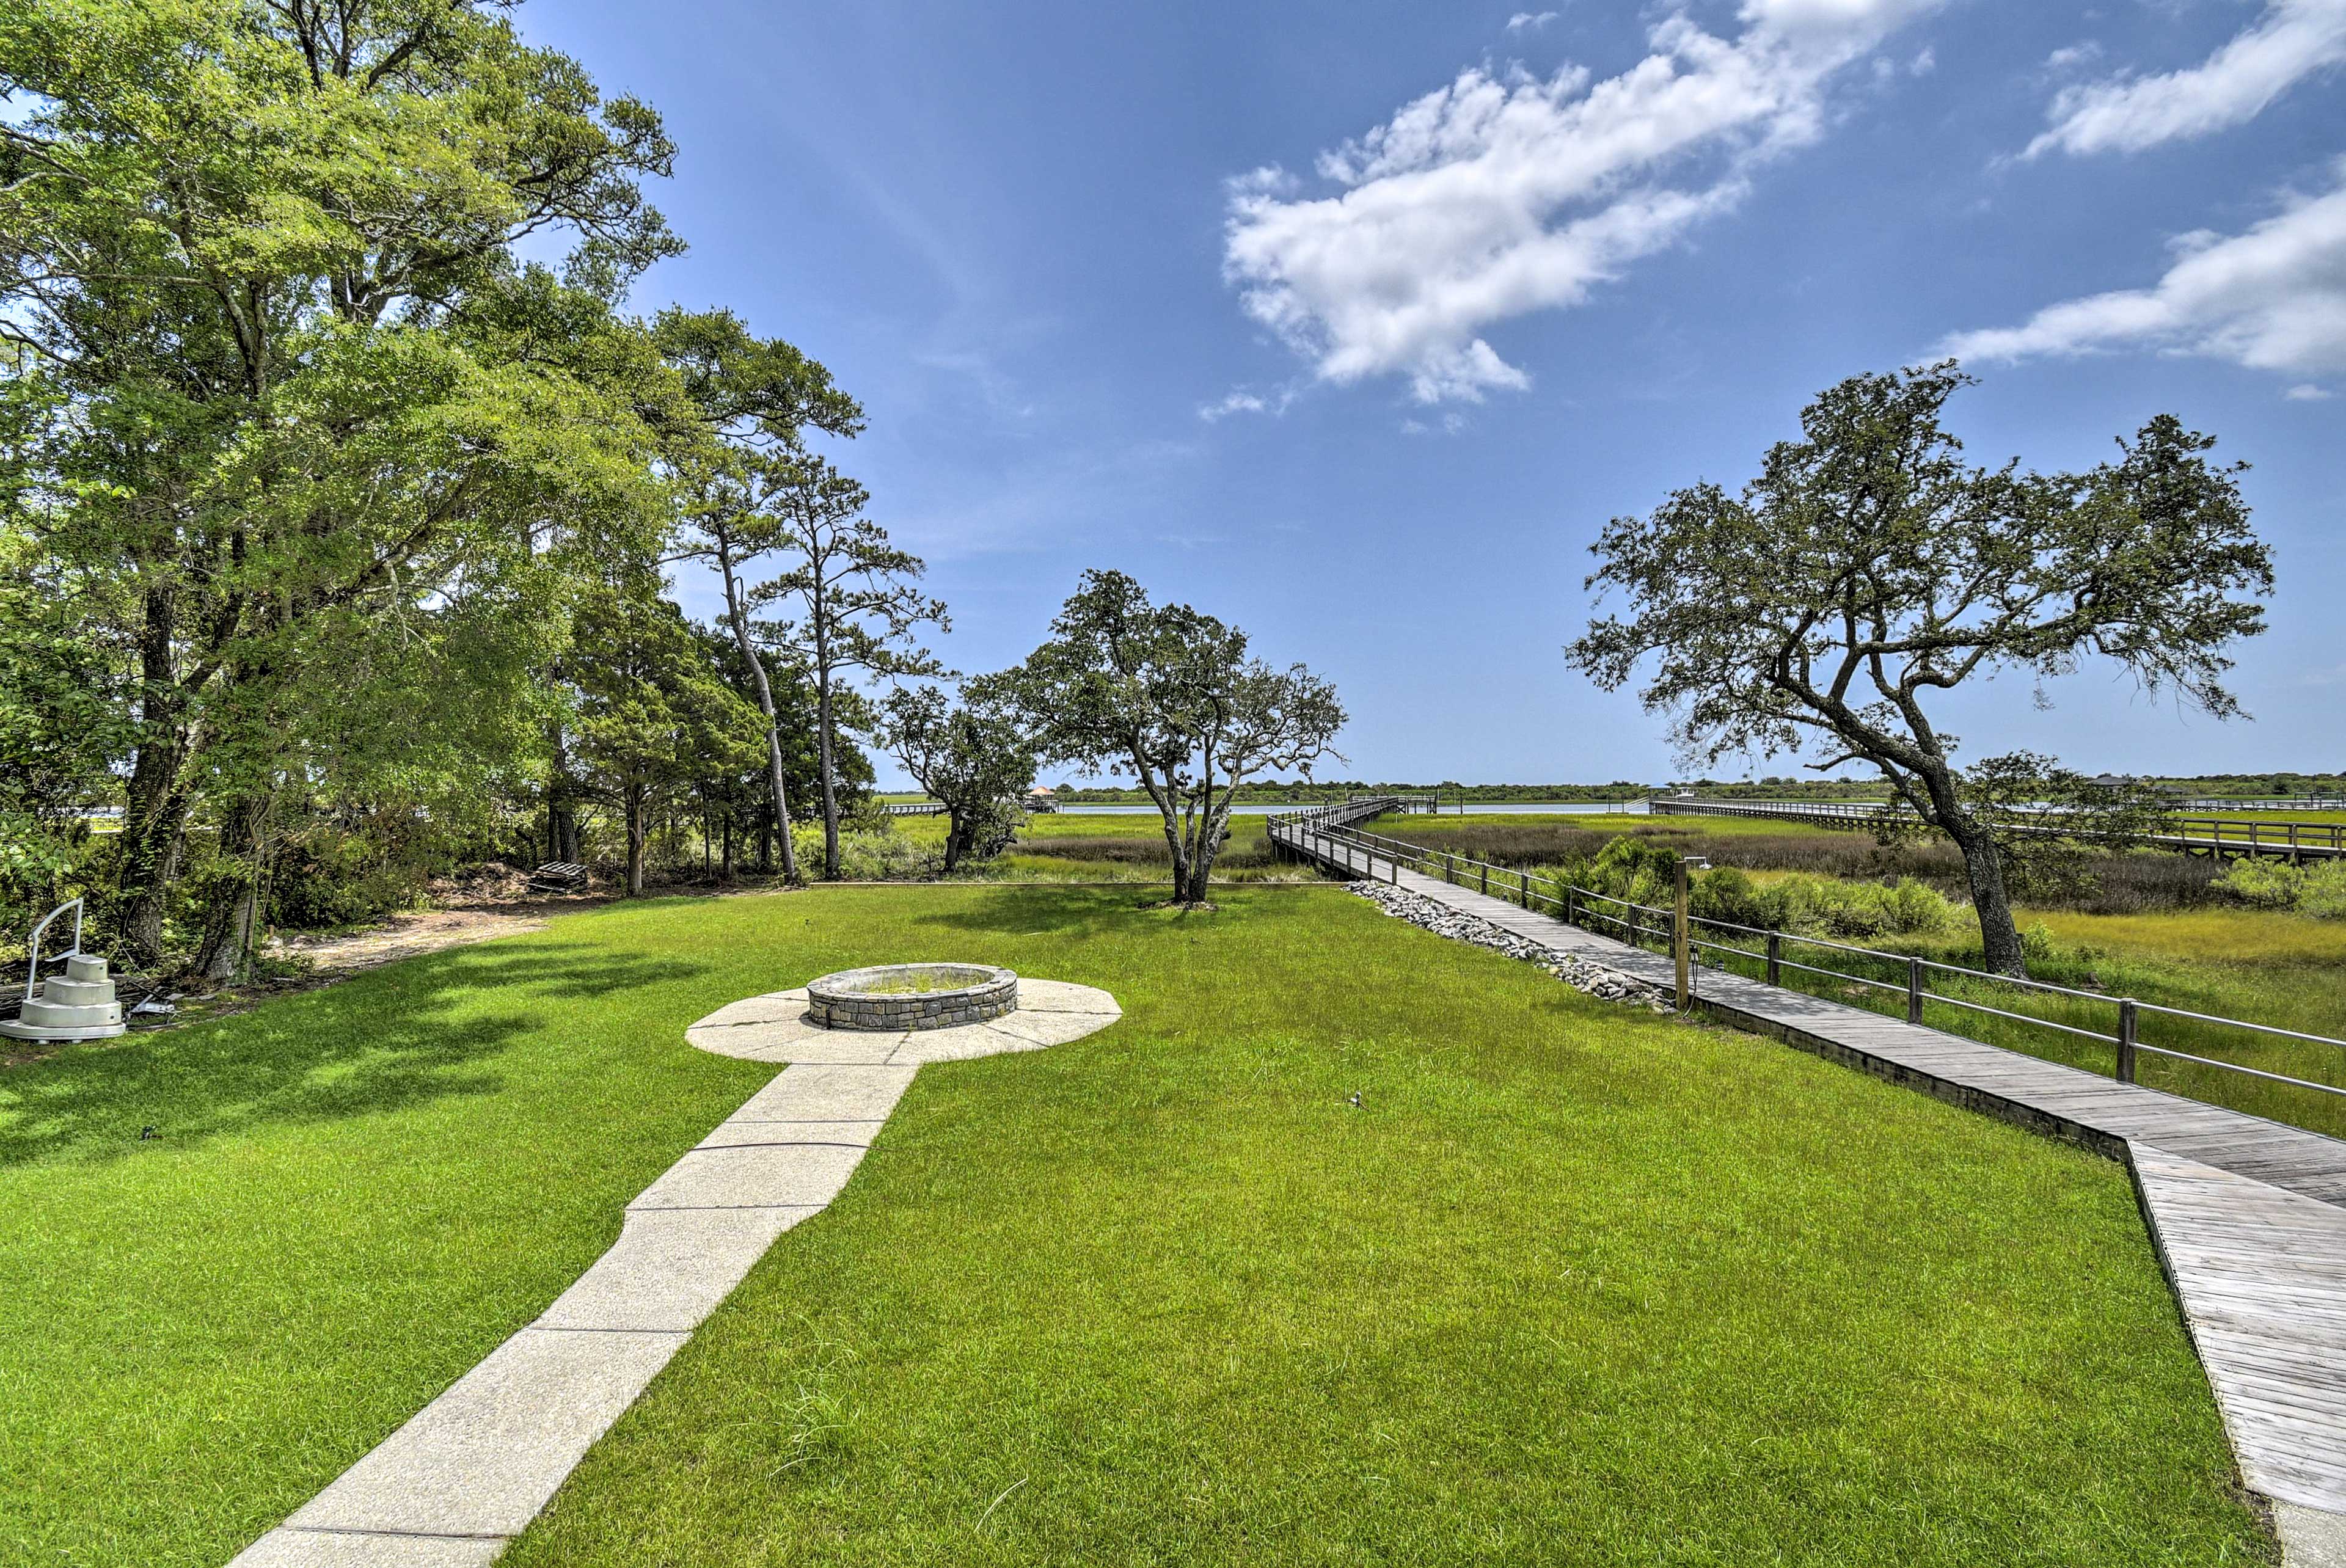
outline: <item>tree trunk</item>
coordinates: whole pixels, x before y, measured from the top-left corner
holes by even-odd
[[[2022,980],[2028,977],[2025,956],[2006,891],[2002,859],[1992,835],[1966,821],[1960,829],[1951,822],[1943,826],[1963,853],[1966,874],[1982,937],[1984,968],[1994,972]]]
[[[821,809],[825,840],[824,881],[838,881],[841,875],[841,860],[838,803],[833,770],[833,735],[831,683],[828,670],[817,663],[819,769]]]
[[[1992,833],[1964,810],[1956,792],[1953,770],[1934,757],[1932,767],[1920,770],[1920,781],[1929,809],[1920,814],[1953,839],[1964,860],[1966,877],[1982,937],[1984,966],[1989,972],[2017,979],[2028,978],[2025,959],[2010,905],[2001,856]]]
[[[559,725],[549,728],[548,738],[552,760],[547,787],[548,832],[548,860],[574,863],[578,860],[578,838],[575,789],[570,773],[566,738]]]
[[[646,799],[641,787],[630,785],[625,790],[624,802],[627,841],[626,891],[628,897],[642,897],[645,888],[645,860],[648,827]]]
[[[1194,904],[1208,902],[1211,873],[1227,832],[1228,801],[1219,809],[1208,809],[1196,849],[1191,857],[1191,886],[1183,901]]]
[[[207,916],[205,934],[194,965],[205,980],[224,983],[242,979],[249,968],[264,880],[266,798],[237,797],[223,814],[219,846],[222,860],[240,862],[240,874],[222,890]]]
[[[748,664],[757,701],[765,723],[768,749],[768,780],[775,816],[781,825],[780,842],[783,872],[787,881],[797,881],[799,873],[788,830],[789,814],[783,758],[775,706],[767,673],[750,637],[729,547],[720,545],[719,555],[729,611],[729,621],[739,652]],[[760,857],[770,869],[770,855]]]
[[[122,891],[121,939],[132,963],[150,967],[161,958],[164,923],[170,891],[183,860],[187,821],[194,800],[184,781],[189,743],[177,723],[181,705],[174,665],[175,597],[168,588],[157,588],[146,594],[140,641],[140,733],[126,792],[125,819],[118,846],[117,884]]]
[[[126,953],[134,965],[148,968],[162,958],[164,921],[171,890],[182,864],[190,799],[182,790],[167,789],[160,796],[147,795],[135,771],[127,806],[120,851],[120,881],[125,894],[120,931]]]
[[[1162,830],[1168,844],[1173,869],[1173,897],[1175,901],[1188,901],[1190,859],[1181,829],[1178,806],[1168,786],[1161,794],[1153,782],[1153,776],[1144,771],[1140,775],[1144,789],[1149,794],[1160,811]]]
[[[736,869],[736,849],[737,838],[736,826],[729,811],[719,823],[721,841],[720,881],[729,884],[733,881]]]

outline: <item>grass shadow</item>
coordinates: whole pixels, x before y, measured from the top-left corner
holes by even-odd
[[[913,924],[994,936],[1027,936],[1086,939],[1134,929],[1135,921],[1174,923],[1192,920],[1213,921],[1218,913],[1163,905],[1169,890],[1160,883],[1103,883],[1096,889],[1059,886],[1027,888],[1016,883],[972,884],[985,891],[985,896],[915,916]]]
[[[541,1023],[529,1010],[467,1014],[467,1006],[491,989],[515,1001],[592,998],[700,972],[672,959],[627,959],[583,943],[539,942],[524,947],[457,949],[389,964],[321,991],[274,1001],[230,1018],[73,1047],[0,1074],[0,1166],[65,1155],[106,1159],[189,1144],[270,1124],[322,1123],[379,1114],[440,1098],[495,1093],[504,1081],[487,1064]]]

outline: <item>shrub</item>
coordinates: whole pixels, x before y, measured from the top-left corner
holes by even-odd
[[[1678,852],[1642,838],[1624,836],[1606,844],[1574,880],[1598,893],[1649,907],[1668,903],[1674,896]]]
[[[1770,928],[1780,918],[1782,901],[1759,887],[1746,872],[1733,868],[1719,868],[1699,874],[1689,892],[1689,911],[1695,917],[1762,929]]]
[[[1955,907],[1943,895],[1924,883],[1902,877],[1889,884],[1794,875],[1781,880],[1770,891],[1779,901],[1776,923],[1792,932],[1858,939],[1893,935],[1936,934],[1949,928]]]
[[[401,854],[386,848],[382,836],[319,826],[295,837],[280,850],[267,883],[267,916],[272,924],[298,930],[315,930],[366,922],[426,902],[430,870],[420,856]],[[197,872],[190,878],[208,891],[216,891],[215,880]]]
[[[841,835],[841,877],[842,881],[872,881],[917,878],[931,874],[940,855],[928,851],[892,827],[870,831],[842,831]],[[812,875],[819,873],[823,860],[823,838],[821,824],[801,824],[793,830],[794,847],[801,864]]]
[[[2346,919],[2346,862],[2332,860],[2304,869],[2297,907],[2300,912],[2320,919]]]
[[[2310,865],[2292,865],[2283,861],[2250,857],[2235,860],[2213,884],[2218,891],[2253,907],[2292,911],[2320,919],[2346,919],[2346,861],[2331,860]]]

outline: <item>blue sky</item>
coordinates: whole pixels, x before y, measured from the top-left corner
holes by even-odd
[[[636,304],[727,305],[824,361],[870,411],[871,431],[835,452],[954,609],[949,661],[975,671],[1021,657],[1086,565],[1112,565],[1248,628],[1260,654],[1331,676],[1352,713],[1340,777],[1594,781],[1675,776],[1658,719],[1568,673],[1560,648],[1586,621],[1586,547],[1602,524],[1698,478],[1739,484],[1818,389],[1956,347],[1984,380],[1951,414],[1974,457],[2052,468],[2093,463],[2155,412],[2174,412],[2254,464],[2246,487],[2282,575],[2268,635],[2240,648],[2238,686],[2257,721],[2219,726],[2142,700],[2106,669],[2056,682],[2043,710],[2021,678],[1963,695],[1945,709],[1970,756],[2034,746],[2091,770],[2345,768],[2346,569],[2335,539],[2346,453],[2346,0],[1752,0],[1647,5],[1367,0],[1143,5],[535,1],[522,25],[662,110],[683,153],[656,198],[693,249],[645,280]]]

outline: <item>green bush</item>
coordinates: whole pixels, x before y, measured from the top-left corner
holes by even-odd
[[[873,830],[842,830],[841,834],[841,880],[855,881],[874,881],[913,879],[931,875],[941,854],[924,849],[891,826]],[[821,875],[825,843],[820,823],[798,825],[793,831],[793,845],[802,873],[811,879]]]
[[[1955,906],[1927,884],[1903,877],[1887,884],[1794,875],[1780,880],[1767,891],[1775,904],[1773,926],[1800,934],[1819,934],[1855,940],[1893,935],[1936,934],[1949,928]]]
[[[1612,841],[1570,879],[1597,893],[1647,906],[1662,906],[1674,899],[1677,853],[1643,839],[1625,836]]]
[[[272,924],[297,930],[315,930],[367,922],[425,902],[430,870],[418,860],[393,854],[374,836],[319,827],[299,836],[282,849],[270,872],[267,911]]]
[[[2280,860],[2251,857],[2238,860],[2211,885],[2225,894],[2254,907],[2292,911],[2320,919],[2346,919],[2346,861],[2329,860],[2309,865],[2294,865]]]
[[[1699,874],[1689,891],[1689,911],[1698,918],[1762,929],[1774,927],[1781,916],[1781,900],[1761,888],[1745,872],[1734,868],[1721,868]]]

